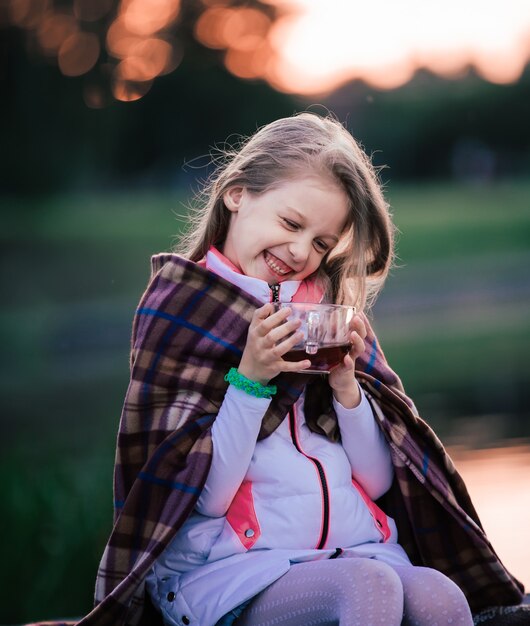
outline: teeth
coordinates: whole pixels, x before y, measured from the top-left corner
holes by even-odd
[[[269,265],[272,269],[281,274],[286,274],[287,272],[279,267],[275,264],[271,262]]]
[[[273,270],[281,275],[284,275],[288,273],[288,270],[281,268],[273,262],[270,258],[266,257],[265,258],[266,262]]]

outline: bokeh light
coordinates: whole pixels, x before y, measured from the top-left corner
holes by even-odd
[[[167,30],[179,16],[180,0],[121,0],[116,18],[109,27],[106,43],[108,52],[119,60],[114,69],[112,91],[116,99],[127,102],[137,100],[148,92],[154,79],[175,69],[181,60],[181,55],[174,38]]]
[[[158,76],[163,72],[171,58],[172,53],[172,49],[169,43],[161,39],[149,38],[151,39],[141,40],[137,42],[129,48],[128,54],[119,64],[116,69],[116,76],[124,80],[138,82],[151,80]]]
[[[8,3],[8,16],[13,24],[20,27],[29,29],[37,27],[42,20],[50,4],[50,0],[11,0]]]
[[[62,13],[54,13],[50,12],[45,15],[39,25],[37,32],[37,36],[39,44],[45,54],[49,56],[55,56],[64,41],[69,37],[78,31],[78,23],[73,15]]]
[[[137,100],[147,93],[156,77],[174,71],[182,60],[182,48],[174,31],[180,12],[180,0],[74,0],[70,7],[61,2],[59,7],[55,7],[53,0],[7,0],[7,17],[10,24],[28,30],[28,36],[35,39],[43,56],[56,59],[61,74],[69,77],[80,76],[97,70],[98,80],[83,88],[83,97],[88,107],[100,108],[108,103],[104,90],[110,91],[115,99],[127,102]]]
[[[101,109],[105,107],[107,103],[107,100],[105,92],[100,85],[92,84],[88,84],[84,86],[83,93],[83,98],[85,103],[87,107],[94,109]]]
[[[97,37],[94,33],[78,32],[71,35],[61,44],[58,54],[58,62],[61,72],[66,76],[79,76],[86,73],[93,68],[97,61],[100,53],[100,45]]]
[[[339,0],[263,0],[250,6],[231,0],[197,0],[193,5],[194,37],[201,45],[222,53],[227,70],[242,79],[263,79],[280,91],[312,96],[323,95],[352,80],[359,79],[379,89],[393,89],[409,81],[418,69],[423,68],[447,78],[460,78],[472,68],[486,80],[500,84],[518,81],[530,56],[530,3],[517,0],[506,0],[502,3],[482,0],[448,0],[442,5],[421,0],[374,0],[370,3]],[[120,81],[149,82],[176,69],[183,56],[183,34],[188,23],[182,16],[181,0],[72,0],[71,5],[52,0],[5,0],[9,24],[28,30],[29,37],[34,37],[42,54],[52,59],[56,56],[59,68],[68,77],[100,70],[101,63],[111,63],[109,90],[114,94]],[[146,90],[135,88],[117,91],[140,94]]]
[[[115,99],[124,102],[130,102],[138,100],[144,96],[148,92],[152,85],[152,81],[135,82],[118,78],[112,83],[112,92]]]
[[[240,78],[251,79],[264,77],[267,69],[275,53],[270,44],[268,36],[272,26],[272,20],[261,11],[250,7],[223,7],[214,5],[203,13],[197,22],[195,29],[195,35],[198,41],[204,45],[213,49],[226,50],[225,59],[225,65],[229,71]]]
[[[109,54],[120,59],[125,58],[133,47],[142,41],[142,38],[137,35],[132,35],[127,28],[124,20],[120,16],[113,21],[108,30],[106,38],[106,43]]]
[[[230,8],[213,6],[203,13],[197,22],[195,31],[197,39],[205,45],[212,48],[225,49],[229,48],[244,51],[252,51],[260,46],[267,34],[271,26],[269,18],[259,10],[247,7],[240,7]]]
[[[143,36],[150,36],[159,31],[169,26],[177,16],[179,11],[179,0],[122,0],[121,10],[126,27],[131,33]]]

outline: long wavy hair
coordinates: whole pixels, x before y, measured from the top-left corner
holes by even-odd
[[[373,303],[383,284],[393,261],[394,247],[394,227],[375,167],[346,128],[331,115],[325,117],[312,113],[306,112],[277,120],[265,126],[235,147],[222,151],[222,158],[217,160],[217,167],[199,193],[197,206],[191,210],[189,225],[174,250],[192,261],[201,261],[212,244],[222,249],[228,231],[231,214],[224,205],[223,196],[228,189],[234,186],[243,186],[252,194],[262,194],[288,180],[312,174],[329,177],[343,188],[349,200],[349,214],[346,226],[336,247],[324,258],[314,277],[323,283],[327,300],[342,304],[353,304],[361,310],[366,309]]]

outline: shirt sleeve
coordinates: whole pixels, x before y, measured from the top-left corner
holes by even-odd
[[[341,434],[342,444],[350,463],[353,477],[360,483],[371,499],[375,500],[387,492],[392,483],[394,471],[388,444],[374,417],[371,406],[361,388],[361,401],[359,405],[351,409],[344,408],[335,398],[333,403],[337,416]]]
[[[220,517],[225,515],[248,470],[253,455],[263,416],[269,407],[271,399],[257,398],[229,385],[222,404],[212,427],[213,454],[210,469],[203,489],[195,507],[199,513],[212,517]]]

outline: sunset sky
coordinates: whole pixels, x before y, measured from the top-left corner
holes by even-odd
[[[407,82],[418,67],[425,67],[444,76],[456,77],[470,64],[486,79],[500,83],[517,81],[530,55],[530,2],[526,0],[375,0],[368,1],[350,0],[270,0],[282,8],[294,8],[296,13],[285,17],[273,27],[272,44],[278,56],[268,69],[267,74],[271,81],[284,90],[305,93],[315,93],[328,90],[352,78],[361,78],[377,87],[392,88]]]

